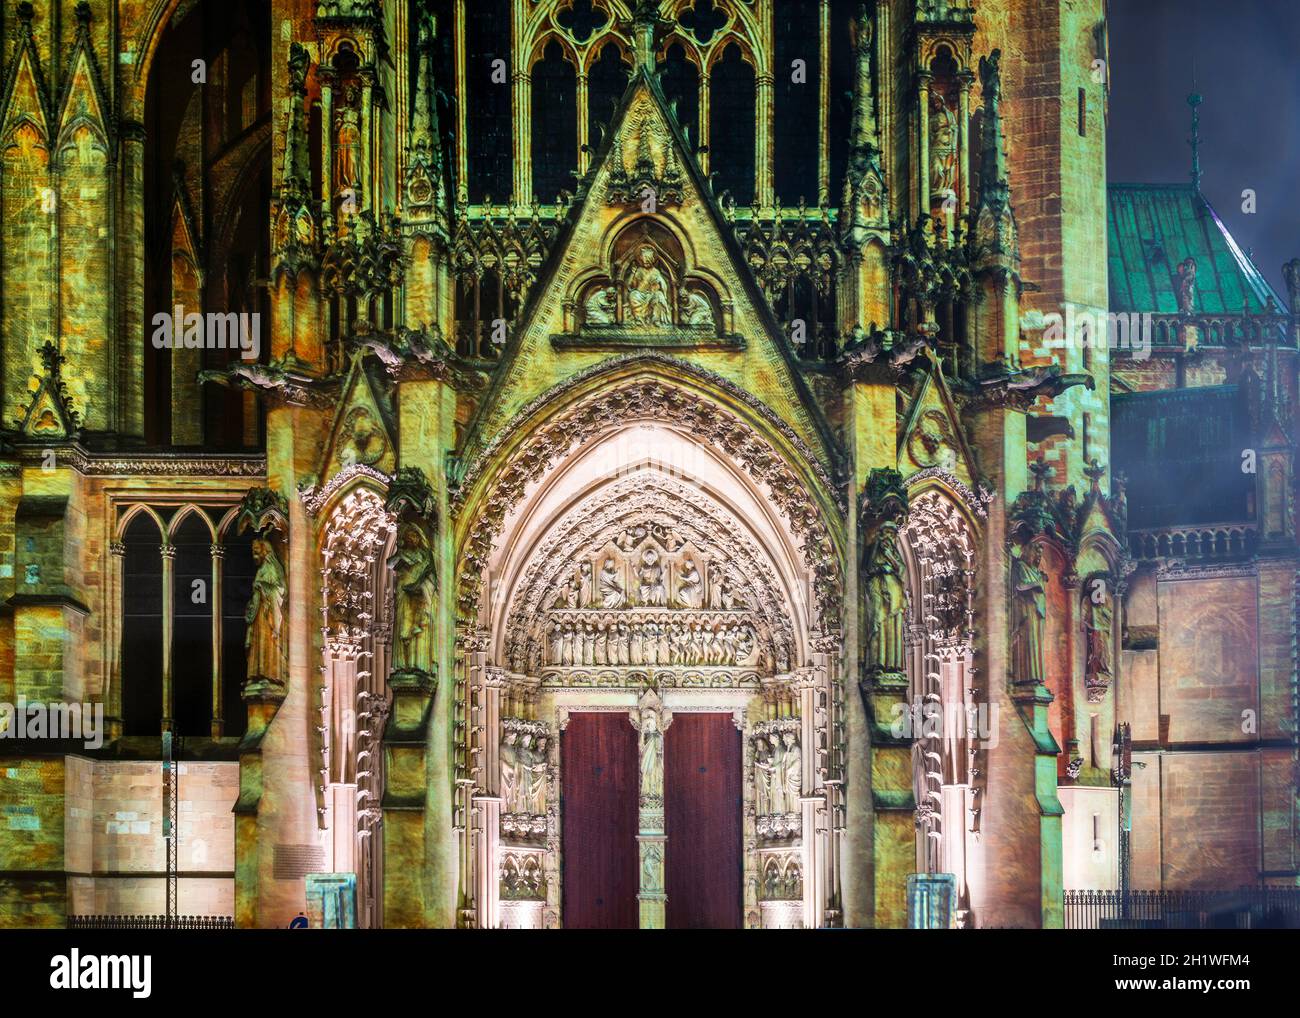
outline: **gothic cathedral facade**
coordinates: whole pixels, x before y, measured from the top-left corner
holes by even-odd
[[[1300,261],[1289,265],[1287,298],[1273,292],[1192,185],[1106,185],[1108,74],[1105,0],[49,0],[5,4],[0,105],[0,702],[0,925],[55,926],[102,916],[229,916],[237,927],[329,926],[577,928],[1062,927],[1070,892],[1292,886],[1297,883],[1297,569],[1293,471]]]

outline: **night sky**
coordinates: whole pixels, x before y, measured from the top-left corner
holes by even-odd
[[[1237,239],[1285,300],[1280,266],[1300,251],[1300,0],[1110,0],[1111,93],[1109,119],[1108,170],[1110,181],[1163,183],[1190,181],[1190,111],[1186,103],[1195,64],[1196,89],[1205,99],[1200,109],[1202,191]],[[1257,211],[1253,216],[1242,212],[1242,191],[1249,188],[1257,193]]]

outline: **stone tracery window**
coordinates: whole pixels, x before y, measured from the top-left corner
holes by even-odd
[[[171,703],[170,726],[176,734],[194,737],[235,737],[243,734],[247,720],[239,694],[245,675],[244,620],[253,568],[250,540],[236,534],[229,506],[150,506],[134,504],[119,506],[119,537],[112,550],[120,559],[121,586],[118,665],[109,707],[120,712],[125,736],[156,736],[168,720],[167,705]]]

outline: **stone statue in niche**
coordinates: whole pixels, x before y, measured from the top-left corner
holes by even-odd
[[[1086,667],[1085,682],[1090,702],[1095,702],[1102,698],[1111,681],[1113,674],[1113,608],[1109,597],[1103,597],[1100,603],[1087,598],[1085,611],[1086,641]]]
[[[711,329],[715,327],[715,319],[712,305],[707,296],[698,290],[683,291],[681,302],[681,321],[682,325],[695,328]]]
[[[772,753],[768,740],[763,737],[756,738],[754,763],[755,773],[755,806],[758,815],[767,815],[773,813],[774,790],[776,779]]]
[[[869,619],[868,644],[868,669],[888,673],[903,673],[905,666],[905,615],[907,602],[904,578],[905,568],[899,548],[897,526],[893,521],[884,521],[865,550],[863,563]]]
[[[672,314],[668,298],[669,290],[668,282],[656,263],[653,247],[642,245],[637,252],[634,263],[626,278],[627,288],[627,300],[625,323],[648,327],[666,327],[672,325]]]
[[[395,627],[392,664],[394,672],[430,672],[433,658],[433,613],[437,589],[435,569],[426,539],[417,526],[409,523],[400,525],[396,549],[387,562],[395,573]]]
[[[528,746],[533,739],[532,735],[525,735],[527,791],[523,812],[529,812],[535,815],[543,815],[546,811],[547,743],[547,736],[537,736],[535,746]]]
[[[590,326],[616,324],[616,314],[617,292],[613,286],[598,286],[591,290],[584,303],[584,313],[583,324]]]
[[[802,767],[801,749],[794,732],[785,730],[781,737],[784,752],[783,761],[784,769],[781,776],[785,803],[785,812],[793,812],[799,808],[801,795]]]
[[[617,609],[623,607],[626,601],[625,593],[617,565],[612,558],[606,558],[602,566],[599,578],[599,589],[601,606],[606,609]]]
[[[1042,683],[1045,679],[1044,660],[1044,644],[1046,609],[1046,580],[1041,568],[1041,546],[1031,543],[1026,546],[1020,555],[1013,556],[1011,569],[1013,607],[1012,616],[1013,637],[1012,646],[1013,679],[1018,682]]]
[[[656,891],[662,889],[661,856],[658,848],[654,846],[645,847],[642,867],[641,890],[646,891]]]
[[[284,569],[270,540],[258,537],[252,541],[252,556],[257,567],[253,582],[252,594],[246,612],[247,681],[257,680],[283,685],[287,678],[287,644],[284,638],[284,608],[287,586]]]
[[[774,734],[771,739],[771,748],[770,759],[772,787],[770,805],[770,812],[774,814],[782,814],[789,811],[786,794],[785,780],[786,760],[787,750],[779,736]]]
[[[518,745],[518,733],[512,728],[506,728],[503,733],[500,749],[500,765],[501,771],[500,790],[503,801],[503,811],[507,813],[518,812],[517,808],[521,766],[520,749]]]
[[[639,603],[648,606],[663,606],[666,602],[666,593],[664,581],[663,569],[658,552],[652,547],[647,547],[643,552],[638,570],[639,590]]]
[[[688,557],[683,559],[677,587],[676,599],[679,606],[688,609],[693,609],[701,607],[703,594],[702,587],[702,579],[697,566],[692,558]]]
[[[518,774],[515,786],[515,797],[510,812],[519,813],[531,813],[531,796],[533,773],[536,762],[536,752],[533,746],[534,735],[525,730],[521,735],[518,756]]]
[[[954,111],[942,95],[931,93],[929,116],[930,190],[932,198],[941,199],[955,194],[957,171],[958,126]]]
[[[640,757],[640,794],[643,799],[661,799],[663,795],[663,770],[662,765],[663,753],[662,749],[663,735],[659,728],[657,713],[653,710],[642,711],[640,727],[641,734]]]
[[[335,153],[335,185],[338,190],[358,187],[360,183],[359,169],[361,160],[361,134],[359,122],[359,115],[356,105],[358,101],[354,88],[347,93],[346,103],[338,113]]]

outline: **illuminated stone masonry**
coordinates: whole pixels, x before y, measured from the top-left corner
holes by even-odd
[[[11,3],[0,24],[0,765],[0,925],[51,926],[178,913],[278,929],[298,918],[368,927],[567,928],[1057,927],[1082,924],[1076,896],[1295,884],[1300,863],[1295,477],[1299,260],[1275,294],[1193,185],[1105,185],[1106,61],[1105,3],[996,0],[788,4],[775,0],[95,0],[70,5]],[[37,739],[6,708],[36,703],[102,726]],[[1120,327],[1126,343],[1081,343],[1076,325]],[[174,788],[179,841],[161,838]]]

